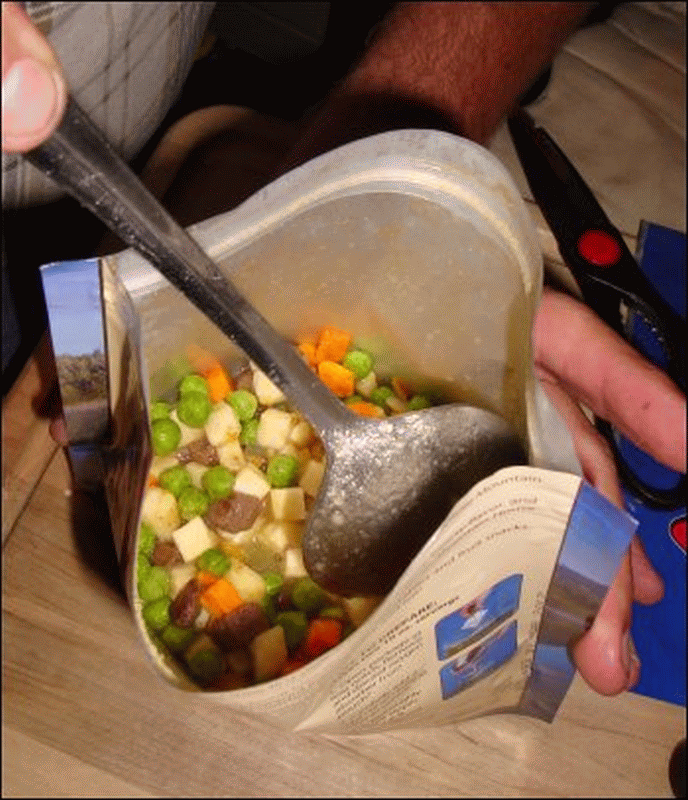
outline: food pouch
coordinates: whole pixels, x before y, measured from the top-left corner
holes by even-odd
[[[271,324],[290,340],[329,325],[346,329],[373,355],[378,370],[426,385],[448,399],[480,406],[503,415],[519,434],[528,454],[529,466],[504,469],[473,487],[458,503],[371,617],[343,642],[300,669],[258,686],[205,693],[210,700],[271,718],[278,726],[348,733],[449,722],[498,711],[526,713],[551,721],[575,673],[566,650],[595,616],[635,529],[635,522],[583,482],[567,430],[533,378],[530,332],[542,285],[542,255],[530,217],[509,174],[490,152],[458,136],[427,130],[401,130],[362,139],[317,158],[279,178],[233,210],[191,227],[189,231]],[[75,480],[103,480],[123,581],[146,648],[159,674],[183,690],[202,691],[146,633],[134,582],[138,525],[151,455],[148,413],[152,399],[173,399],[179,379],[190,371],[188,354],[199,347],[226,364],[239,355],[238,348],[136,252],[130,249],[110,257],[44,266],[43,278],[69,435]],[[71,379],[65,365],[83,353],[106,363],[109,427],[103,432],[103,385],[96,391]],[[65,291],[65,274],[80,290]]]

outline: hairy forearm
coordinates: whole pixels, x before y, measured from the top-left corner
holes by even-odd
[[[455,2],[451,3],[399,3],[381,23],[365,53],[351,72],[333,91],[316,117],[308,127],[293,160],[302,160],[353,138],[396,127],[413,127],[418,123],[447,129],[481,143],[487,141],[505,115],[554,57],[564,42],[588,14],[595,3],[554,3],[520,2],[486,3]]]

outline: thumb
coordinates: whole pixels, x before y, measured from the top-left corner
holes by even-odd
[[[34,25],[27,14],[16,2],[2,2],[2,151],[7,152],[25,152],[39,145],[50,136],[59,124],[66,106],[67,94],[66,82],[60,65],[55,54],[47,40]]]

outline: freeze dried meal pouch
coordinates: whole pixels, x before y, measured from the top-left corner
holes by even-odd
[[[175,686],[271,720],[277,727],[355,733],[450,722],[505,710],[552,720],[575,673],[566,650],[595,616],[633,534],[636,524],[582,481],[564,424],[548,407],[533,377],[529,331],[542,283],[542,261],[530,218],[508,173],[490,153],[458,137],[431,131],[396,131],[351,143],[278,179],[232,211],[195,226],[191,232],[265,318],[298,348],[332,390],[361,414],[403,413],[415,394],[478,405],[503,415],[523,438],[532,465],[499,470],[462,497],[385,598],[337,598],[312,584],[299,557],[299,537],[323,469],[322,455],[309,427],[222,333],[134,251],[71,265],[70,270],[101,271],[103,312],[88,321],[74,318],[75,338],[91,324],[99,326],[107,368],[110,427],[78,442],[101,465],[124,583],[147,651],[159,673]],[[63,346],[56,304],[47,300],[56,356],[92,354],[93,343]],[[384,381],[366,386],[367,355]],[[342,351],[340,334],[349,332],[353,342]]]

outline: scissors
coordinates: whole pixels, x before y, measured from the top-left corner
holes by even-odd
[[[585,302],[611,327],[638,349],[626,324],[630,312],[639,316],[650,329],[662,352],[661,360],[654,359],[685,393],[685,350],[686,324],[661,296],[641,270],[617,229],[612,224],[586,183],[555,142],[542,127],[537,127],[529,114],[521,108],[508,119],[508,126],[531,191],[556,239],[562,257],[574,276]],[[656,508],[676,508],[685,504],[685,474],[669,488],[652,486],[635,472],[621,452],[619,435],[606,420],[596,418],[596,426],[611,445],[620,475],[627,488],[649,505]]]

